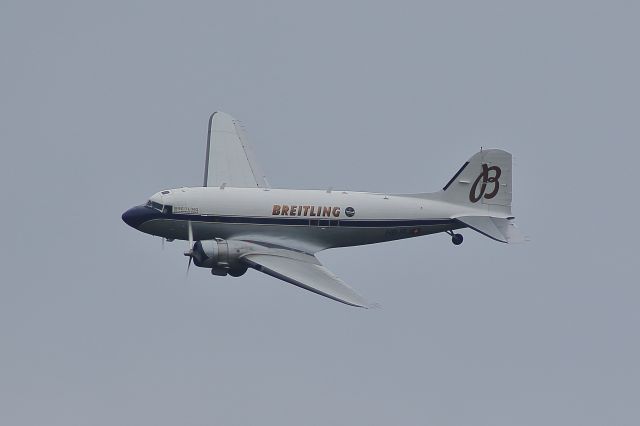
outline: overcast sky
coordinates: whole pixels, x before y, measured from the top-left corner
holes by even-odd
[[[391,425],[637,425],[640,420],[640,291],[638,284],[638,164],[640,132],[640,5],[632,1],[430,2],[273,2],[5,1],[0,2],[0,172],[3,233],[0,239],[0,423],[4,425]],[[253,271],[238,279],[214,277],[205,269],[194,268],[186,280],[185,242],[166,243],[128,227],[119,219],[122,212],[162,189],[202,183],[207,117],[217,109],[243,120],[257,157],[274,187],[367,190],[385,192],[436,191],[482,146],[506,149],[514,154],[514,213],[530,244],[504,246],[467,229],[463,246],[453,246],[446,234],[320,253],[319,258],[334,272],[383,309],[363,310],[336,303]]]

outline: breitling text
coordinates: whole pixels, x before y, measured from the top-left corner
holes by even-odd
[[[342,209],[339,207],[319,206],[275,204],[277,205],[273,205],[272,215],[289,216],[304,216],[327,217],[339,217]]]

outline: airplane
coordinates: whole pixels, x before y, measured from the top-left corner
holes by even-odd
[[[303,190],[271,188],[254,158],[243,129],[238,121],[224,112],[214,112],[209,118],[203,186],[163,190],[150,197],[146,203],[129,209],[122,214],[122,220],[134,229],[169,240],[188,240],[188,250],[183,254],[189,258],[187,272],[193,262],[196,266],[210,269],[213,275],[239,277],[250,268],[347,305],[365,308],[372,307],[370,303],[319,262],[315,254],[326,249],[370,244],[446,232],[454,245],[461,245],[464,237],[457,230],[469,228],[499,242],[514,243],[525,240],[514,223],[511,211],[512,195],[512,157],[510,153],[497,149],[482,149],[465,162],[440,191],[429,193],[393,194],[332,190]]]

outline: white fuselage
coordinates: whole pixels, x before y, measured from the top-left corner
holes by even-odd
[[[284,246],[311,253],[329,248],[367,244],[419,236],[461,228],[465,226],[451,217],[455,214],[460,214],[460,207],[428,196],[390,195],[361,192],[339,191],[241,188],[194,187],[163,191],[151,197],[148,209],[154,212],[138,225],[141,231],[171,239],[188,239],[187,224],[191,221],[194,240],[229,239],[239,239],[277,246]]]
[[[271,189],[253,158],[241,125],[227,113],[215,112],[209,118],[203,186],[160,191],[152,196],[146,204],[132,207],[122,213],[122,220],[134,229],[171,240],[189,240],[187,271],[192,263],[196,266],[210,269],[212,275],[240,277],[250,268],[307,290],[349,305],[367,307],[368,302],[328,269],[316,258],[315,253],[325,249],[376,243],[443,232],[447,232],[456,246],[463,242],[463,236],[453,230],[468,227],[494,240],[506,243],[522,241],[522,237],[515,227],[511,213],[512,193],[512,157],[510,153],[497,149],[480,150],[464,163],[440,191],[426,194],[387,194],[346,191]]]

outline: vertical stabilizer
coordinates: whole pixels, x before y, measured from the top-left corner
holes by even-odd
[[[505,214],[510,214],[512,198],[512,155],[506,151],[495,149],[482,150],[474,155],[466,162],[446,185],[441,192],[442,199],[448,202],[480,208],[487,211]]]

